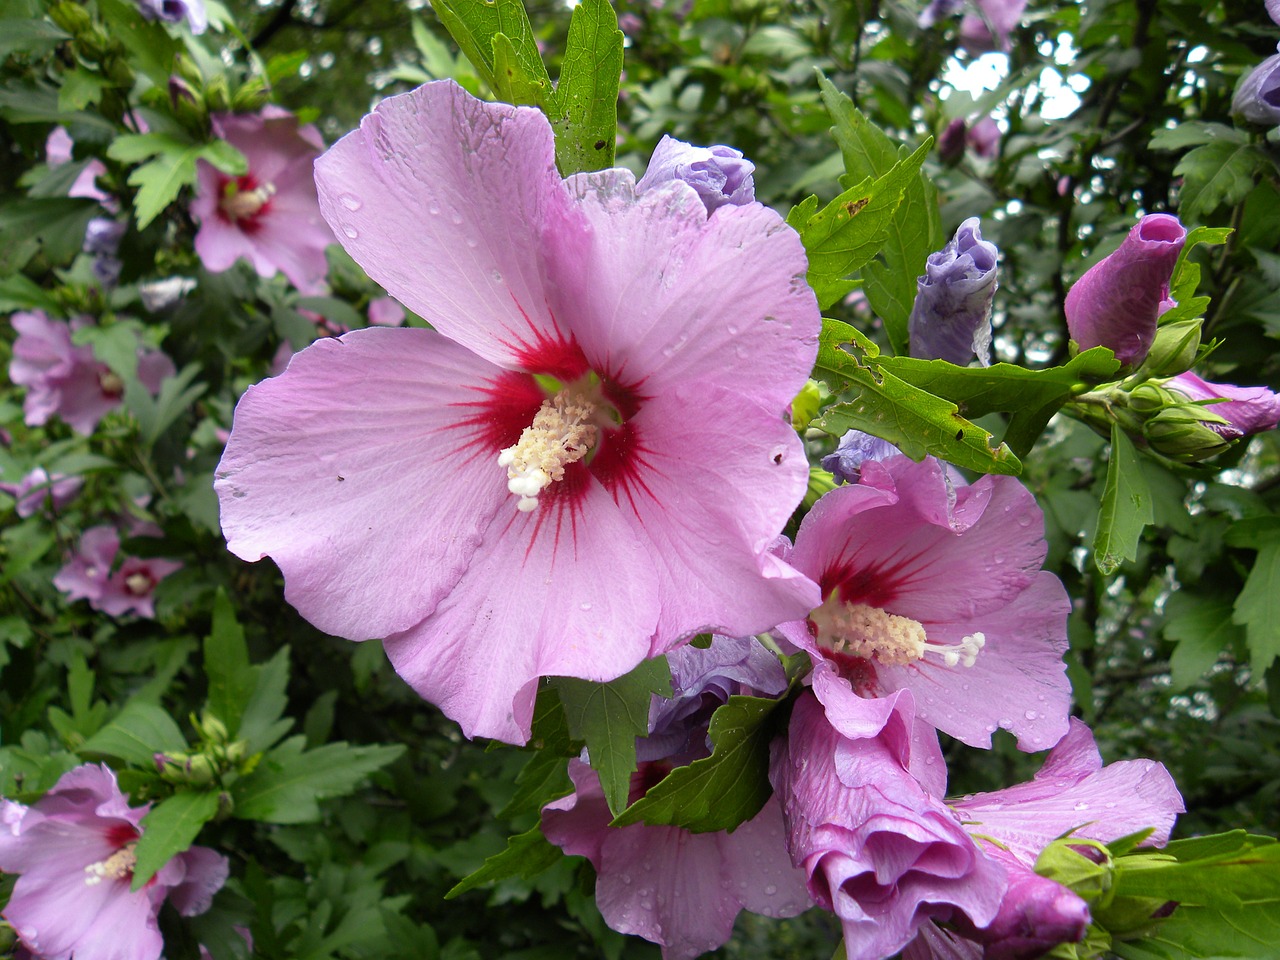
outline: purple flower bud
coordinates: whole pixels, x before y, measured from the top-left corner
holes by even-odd
[[[1212,400],[1217,402],[1206,404],[1204,410],[1225,419],[1227,423],[1205,421],[1204,425],[1225,439],[1234,439],[1275,428],[1280,421],[1280,396],[1263,387],[1239,387],[1234,385],[1210,383],[1190,372],[1185,372],[1165,382],[1164,387],[1194,401]]]
[[[902,453],[895,445],[887,441],[857,430],[850,430],[841,438],[835,452],[822,458],[820,466],[832,473],[837,482],[846,483],[856,483],[860,480],[862,462],[869,460],[881,461]]]
[[[943,249],[927,258],[925,275],[918,278],[918,292],[909,322],[911,355],[916,358],[945,360],[960,365],[966,364],[976,355],[982,365],[988,365],[991,338],[990,313],[997,282],[998,251],[995,245],[981,238],[978,218],[969,218],[959,226],[953,239]]]
[[[127,224],[108,218],[99,217],[90,220],[86,228],[83,250],[92,255],[110,257],[114,256],[127,229]]]
[[[1090,268],[1068,291],[1064,307],[1070,336],[1083,350],[1098,346],[1108,346],[1122,363],[1135,365],[1145,358],[1155,338],[1158,317],[1167,304],[1169,282],[1186,237],[1186,230],[1174,215],[1152,214],[1143,217],[1133,228],[1117,250]]]
[[[647,170],[636,186],[637,194],[667,181],[679,180],[689,184],[700,196],[709,213],[726,204],[741,205],[754,202],[753,163],[743,158],[742,152],[727,146],[697,147],[665,135],[654,151]]]
[[[174,23],[187,19],[193,34],[203,33],[208,26],[208,17],[204,0],[137,0],[138,10],[146,19]]]
[[[1245,78],[1238,87],[1232,101],[1232,112],[1255,124],[1269,127],[1280,125],[1280,52],[1265,60],[1249,74]]]
[[[971,53],[979,53],[998,49],[1006,51],[1012,48],[1008,37],[1018,25],[1027,4],[1027,0],[975,0],[980,14],[969,13],[961,20],[960,31],[962,46]]]
[[[939,156],[945,164],[956,164],[963,157],[965,149],[967,127],[963,118],[956,118],[951,121],[937,139],[937,148]]]

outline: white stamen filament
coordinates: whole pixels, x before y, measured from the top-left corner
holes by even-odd
[[[499,465],[507,468],[509,492],[519,497],[517,510],[529,513],[537,507],[539,494],[552,483],[564,479],[565,467],[584,458],[596,444],[600,431],[594,422],[597,415],[596,405],[586,397],[565,389],[543,402],[531,425],[525,428],[516,444],[501,451],[498,458]]]
[[[973,667],[979,652],[985,644],[985,636],[980,632],[967,636],[958,644],[940,644],[929,641],[923,624],[910,618],[889,613],[879,608],[864,604],[846,604],[834,596],[810,615],[820,643],[832,651],[875,660],[883,665],[902,666],[919,660],[930,654],[941,657],[947,667]]]
[[[131,876],[136,862],[135,848],[137,843],[129,843],[106,859],[86,866],[83,871],[87,874],[85,881],[85,886],[93,886],[101,883],[103,879],[122,879]]]

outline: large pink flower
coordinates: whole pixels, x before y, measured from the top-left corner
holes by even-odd
[[[30,807],[7,800],[0,801],[0,870],[20,875],[3,915],[28,951],[44,960],[158,960],[164,947],[155,916],[166,898],[184,915],[196,915],[208,909],[213,896],[225,881],[229,870],[226,858],[205,847],[194,847],[174,857],[139,891],[131,892],[136,842],[143,832],[139,824],[150,807],[130,807],[107,766],[86,764],[67,772],[43,798]]]
[[[704,629],[741,637],[802,614],[818,601],[816,587],[766,551],[805,491],[808,469],[802,445],[783,416],[815,358],[819,319],[799,239],[774,212],[756,203],[707,211],[694,189],[677,180],[635,195],[633,175],[618,169],[562,180],[556,172],[551,127],[538,110],[479,102],[448,81],[388,99],[316,164],[321,206],[348,252],[395,298],[436,330],[373,328],[319,341],[294,357],[286,373],[250,389],[241,400],[216,482],[230,550],[250,561],[270,554],[284,571],[288,600],[321,630],[355,639],[382,636],[397,671],[473,735],[527,740],[539,675],[609,680]]]
[[[229,269],[241,256],[250,262],[259,276],[270,277],[281,271],[304,295],[322,291],[328,267],[324,252],[334,237],[320,215],[312,173],[313,163],[325,147],[318,131],[313,125],[299,125],[295,116],[278,107],[268,106],[258,115],[220,115],[213,118],[214,132],[242,152],[248,161],[248,173],[230,178],[202,160],[198,164],[197,194],[190,209],[201,224],[195,240],[195,248],[206,268],[217,273]]]
[[[837,701],[851,696],[878,697],[903,689],[912,691],[919,718],[972,746],[987,747],[997,726],[1013,732],[1024,750],[1047,749],[1066,733],[1071,694],[1063,660],[1069,599],[1057,577],[1040,569],[1046,551],[1043,516],[1031,493],[1014,478],[987,476],[968,486],[953,485],[940,462],[930,458],[918,464],[902,456],[862,462],[860,483],[837,488],[821,498],[802,523],[789,562],[820,584],[824,603],[802,624],[785,624],[778,630],[815,658],[814,690],[830,711],[857,709],[857,705],[838,707]]]

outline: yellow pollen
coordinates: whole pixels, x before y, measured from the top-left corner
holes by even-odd
[[[273,184],[267,183],[253,190],[238,190],[234,183],[229,183],[220,205],[224,213],[233,220],[242,220],[251,218],[256,215],[275,193],[276,189]]]
[[[959,665],[971,668],[985,643],[985,637],[981,632],[966,636],[957,644],[939,644],[928,641],[923,624],[910,618],[891,614],[879,608],[863,604],[844,604],[834,593],[823,605],[811,613],[810,619],[816,628],[819,644],[835,652],[874,660],[887,666],[901,666],[920,660],[927,654],[938,655],[949,668]]]
[[[140,596],[146,594],[150,589],[152,585],[151,578],[143,573],[139,572],[130,575],[125,580],[125,585],[129,593],[136,596]]]
[[[123,879],[131,876],[136,862],[135,848],[137,843],[129,843],[106,859],[86,866],[83,871],[87,874],[85,881],[85,886],[93,886],[101,883],[103,879]]]
[[[563,479],[565,467],[584,458],[596,444],[600,431],[595,422],[597,407],[587,396],[565,389],[544,401],[529,427],[525,428],[516,444],[501,451],[498,458],[499,465],[507,468],[509,491],[520,498],[516,508],[522,512],[529,512],[536,508],[540,492],[552,483]]]

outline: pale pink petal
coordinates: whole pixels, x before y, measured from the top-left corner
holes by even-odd
[[[229,873],[229,862],[226,857],[207,847],[193,846],[183,853],[176,856],[169,862],[180,864],[184,874],[168,893],[168,900],[182,916],[196,916],[208,910],[216,893],[224,885]]]
[[[580,489],[547,502],[531,513],[518,513],[508,499],[491,522],[467,570],[422,624],[386,639],[386,651],[397,671],[420,693],[461,725],[465,734],[522,743],[528,739],[538,676],[563,675],[607,682],[631,670],[644,659],[659,615],[651,556],[621,510],[593,478],[579,470]],[[569,475],[558,486],[574,482]]]
[[[529,354],[548,344],[568,343],[569,335],[550,312],[546,272],[546,241],[550,233],[577,235],[585,253],[586,229],[555,169],[553,135],[545,116],[537,109],[480,102],[449,80],[386,99],[315,164],[322,213],[353,258],[391,294],[445,335],[491,361],[506,366],[524,366]]]
[[[485,392],[503,372],[432,331],[376,328],[320,340],[294,356],[286,373],[250,388],[237,407],[234,426],[214,482],[221,500],[223,529],[232,552],[249,561],[271,554],[286,575],[286,598],[320,629],[352,639],[378,637],[413,627],[427,617],[463,574],[491,519],[500,510],[515,512],[495,450],[476,441],[484,428],[463,421],[484,413]],[[542,398],[538,393],[522,425],[529,423]]]

